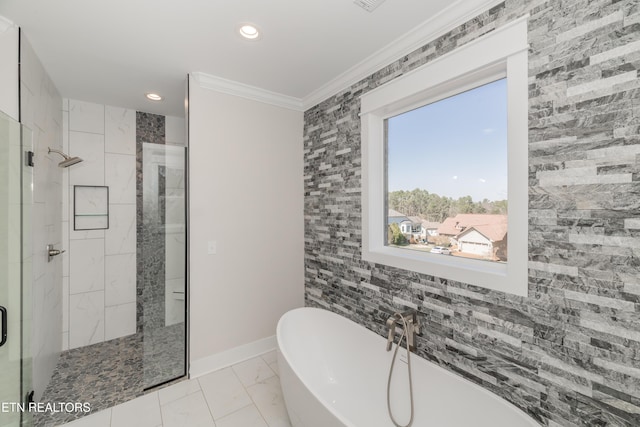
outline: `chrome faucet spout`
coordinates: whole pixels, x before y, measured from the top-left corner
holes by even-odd
[[[386,351],[391,351],[392,345],[394,341],[395,337],[396,316],[392,316],[387,319],[386,325],[388,330],[388,338],[387,342]]]
[[[398,325],[407,329],[403,332],[406,336],[406,341],[409,351],[415,351],[416,347],[416,335],[420,333],[419,330],[420,325],[417,320],[417,316],[416,311],[410,310],[403,313],[396,313],[387,319],[386,325],[388,329],[388,337],[386,351],[390,351],[395,338],[395,334],[396,326]]]

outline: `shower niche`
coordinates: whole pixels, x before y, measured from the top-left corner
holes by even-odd
[[[74,218],[74,230],[88,230],[109,229],[109,187],[103,186],[90,186],[74,185],[74,208],[73,212]]]

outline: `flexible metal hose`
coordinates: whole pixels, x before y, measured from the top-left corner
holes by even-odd
[[[414,403],[412,385],[410,354],[409,346],[406,338],[408,329],[406,321],[400,313],[395,313],[394,316],[402,320],[403,326],[403,331],[399,341],[394,352],[390,368],[387,386],[387,403],[389,416],[396,427],[410,427],[412,424],[414,416]],[[398,350],[400,347],[404,337],[407,349],[407,361],[409,381],[410,403],[410,419],[407,425],[400,425],[395,419],[392,413],[390,402],[390,387],[393,370]]]

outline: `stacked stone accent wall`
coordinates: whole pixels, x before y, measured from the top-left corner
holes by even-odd
[[[335,311],[384,336],[384,320],[393,312],[410,307],[418,310],[424,329],[418,343],[418,354],[498,394],[527,412],[545,426],[640,426],[640,169],[638,162],[640,151],[640,3],[636,0],[511,1],[507,0],[305,112],[304,162],[305,202],[305,304]],[[527,298],[361,261],[361,148],[359,112],[359,96],[478,37],[529,12],[529,290]]]

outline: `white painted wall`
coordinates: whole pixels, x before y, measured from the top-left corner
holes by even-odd
[[[1,16],[0,17],[0,110],[17,121],[19,119],[18,114],[18,57],[19,29],[10,21]]]
[[[21,37],[20,55],[21,69],[20,85],[21,91],[21,123],[32,131],[35,160],[33,174],[32,237],[33,265],[31,338],[33,383],[36,400],[40,397],[50,379],[62,348],[61,337],[62,315],[62,257],[56,257],[49,263],[47,259],[46,244],[54,244],[56,248],[60,248],[62,244],[61,204],[62,200],[62,170],[58,166],[60,156],[47,153],[49,147],[59,150],[63,148],[62,121],[62,98],[40,62],[28,41],[28,37],[23,33]]]
[[[205,89],[191,76],[189,90],[190,206],[190,361],[202,371],[206,361],[221,353],[273,336],[280,316],[287,311],[303,305],[304,282],[303,259],[303,113]],[[216,241],[216,254],[208,255],[208,241]]]

